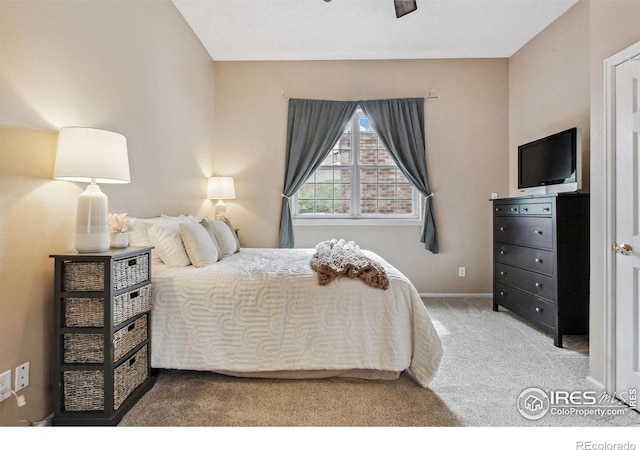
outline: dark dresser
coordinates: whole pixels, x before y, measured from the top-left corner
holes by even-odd
[[[155,383],[150,368],[151,255],[152,247],[130,247],[125,249],[113,249],[99,253],[75,253],[50,255],[55,259],[53,353],[53,402],[54,410],[53,425],[116,425],[141,396]]]
[[[556,347],[562,347],[562,339],[564,334],[587,334],[589,323],[589,194],[558,194],[547,196],[505,198],[493,200],[494,276],[493,308],[496,312],[502,306],[552,334]]]

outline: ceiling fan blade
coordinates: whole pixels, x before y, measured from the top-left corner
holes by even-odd
[[[417,10],[417,5],[416,0],[394,0],[395,11],[396,13],[396,17],[399,18],[416,10]]]
[[[394,0],[394,4],[395,8],[396,16],[398,18],[417,10],[417,5],[416,0]],[[333,0],[323,0],[326,2],[330,2]]]

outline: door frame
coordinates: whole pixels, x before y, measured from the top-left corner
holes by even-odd
[[[603,252],[604,264],[604,311],[605,316],[604,325],[604,386],[609,395],[616,392],[616,290],[615,279],[616,275],[615,256],[612,249],[615,241],[616,231],[616,138],[616,122],[615,109],[616,105],[615,92],[616,87],[615,80],[616,67],[623,63],[640,55],[640,41],[630,46],[604,60],[604,98],[605,116],[604,137],[605,159],[603,191],[603,197],[605,205],[605,235]]]

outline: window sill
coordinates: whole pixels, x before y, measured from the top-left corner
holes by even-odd
[[[299,219],[293,218],[292,222],[294,226],[382,226],[422,226],[422,221],[416,218],[406,219],[402,218],[392,219],[364,219],[330,218]]]

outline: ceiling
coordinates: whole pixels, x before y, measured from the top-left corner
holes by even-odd
[[[333,0],[329,2],[321,0],[172,0],[214,60],[221,61],[386,59],[473,58],[494,58],[509,57],[536,35],[575,4],[579,0],[417,0],[418,10],[396,19],[393,0]]]

